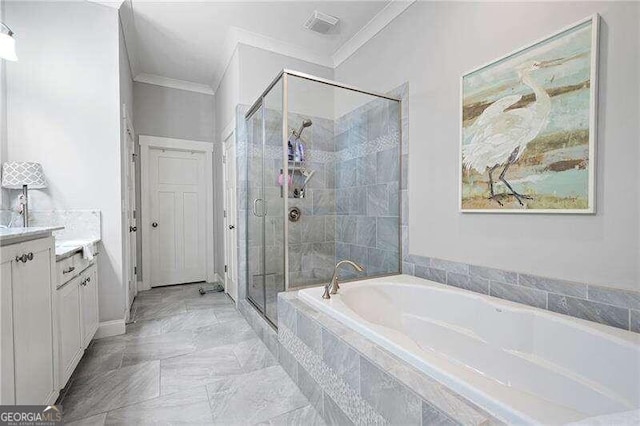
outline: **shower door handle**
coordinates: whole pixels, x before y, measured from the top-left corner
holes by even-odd
[[[266,211],[266,207],[264,203],[264,200],[260,198],[256,198],[253,202],[253,212],[254,216],[261,217],[265,217],[267,213]],[[261,202],[263,206],[263,209],[262,207],[263,212],[262,214],[258,214],[258,207],[257,209],[258,202]]]

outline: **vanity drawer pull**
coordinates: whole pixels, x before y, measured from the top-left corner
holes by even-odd
[[[16,256],[15,259],[16,262],[20,262],[25,263],[28,261],[33,260],[34,256],[32,252],[31,252],[27,254],[23,254],[20,256]]]
[[[69,268],[62,270],[63,274],[67,274],[72,272],[76,269],[75,268],[74,266],[72,266],[68,267]]]

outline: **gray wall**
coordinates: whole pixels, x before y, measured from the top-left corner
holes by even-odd
[[[138,82],[133,82],[133,123],[136,134],[211,142],[215,141],[214,100],[213,95],[170,88]],[[219,145],[215,143],[213,156],[214,200],[214,251],[213,257],[210,261],[214,262],[216,272],[220,273],[220,267],[217,253],[223,248],[215,243],[221,237],[222,227],[216,225],[220,222],[223,206],[216,189],[220,184],[222,164]],[[144,273],[142,266],[142,232],[137,232],[137,252],[138,280],[141,281]],[[140,174],[141,168],[138,162],[136,170],[137,217],[141,217],[141,201]],[[139,145],[135,146],[139,153]]]
[[[42,163],[49,185],[48,189],[30,191],[31,206],[34,210],[59,209],[99,209],[102,213],[102,243],[99,272],[100,321],[123,319],[124,310],[121,205],[120,109],[118,15],[115,9],[88,2],[6,2],[6,21],[16,33],[19,61],[7,63],[7,154],[10,161],[36,161]]]
[[[416,2],[335,70],[337,80],[383,92],[409,81],[409,132],[410,136],[409,195],[410,253],[559,278],[623,288],[639,289],[639,158],[638,138],[640,61],[638,61],[640,4],[631,2],[517,3]],[[598,157],[597,164],[597,214],[593,216],[547,215],[462,214],[458,210],[460,76],[467,71],[597,12],[601,15]]]
[[[214,99],[212,95],[164,87],[134,81],[133,91],[134,95],[134,116],[136,134],[214,142]]]

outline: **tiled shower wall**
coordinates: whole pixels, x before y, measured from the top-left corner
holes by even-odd
[[[297,222],[288,222],[289,282],[292,288],[326,282],[330,279],[336,262],[343,259],[352,259],[366,268],[362,276],[400,272],[399,248],[400,140],[398,106],[395,102],[379,99],[365,104],[335,120],[289,112],[289,130],[298,129],[303,119],[312,119],[313,125],[305,129],[302,136],[306,157],[305,168],[315,171],[308,184],[304,199],[288,199],[289,208],[299,207],[303,217]],[[282,165],[281,112],[274,110],[266,110],[265,192],[263,197],[267,200],[266,249],[266,267],[267,297],[273,302],[276,293],[283,288],[282,201],[278,179]],[[260,252],[261,239],[259,229],[262,222],[249,213],[248,224],[250,228],[249,257],[254,260],[250,266],[250,281],[261,279],[256,273],[261,269]],[[253,138],[247,138],[243,113],[247,108],[238,108],[238,144],[243,146]],[[249,167],[249,200],[256,198],[261,177]],[[246,159],[243,149],[238,149],[238,172],[246,172]],[[245,219],[248,209],[245,193],[238,194],[241,205],[240,217]],[[261,154],[260,147],[249,145],[249,162]],[[346,268],[340,273],[343,278],[356,277],[356,271]],[[247,184],[240,173],[238,185]],[[258,129],[248,129],[258,135]],[[240,237],[243,232],[238,228]]]
[[[383,99],[376,99],[361,106],[337,119],[335,123],[336,177],[336,260],[350,259],[364,266],[366,271],[358,273],[349,268],[341,271],[341,277],[369,276],[399,272],[400,208],[400,138],[399,103]]]
[[[298,129],[303,119],[311,119],[313,125],[304,129],[301,137],[305,150],[305,167],[314,171],[306,187],[305,198],[288,198],[289,208],[299,207],[303,215],[298,222],[288,222],[289,238],[288,244],[289,252],[289,286],[294,287],[325,282],[331,278],[335,256],[335,172],[333,130],[334,120],[318,117],[289,113],[288,117],[289,135],[293,129]]]

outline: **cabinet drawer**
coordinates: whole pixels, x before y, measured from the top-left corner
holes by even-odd
[[[90,261],[91,260],[84,259],[82,253],[80,252],[57,262],[57,287],[60,287],[73,278],[77,276],[96,262],[96,258]]]
[[[74,266],[74,261],[73,256],[61,260],[56,263],[57,269],[57,283],[59,287],[73,278],[81,272]]]

